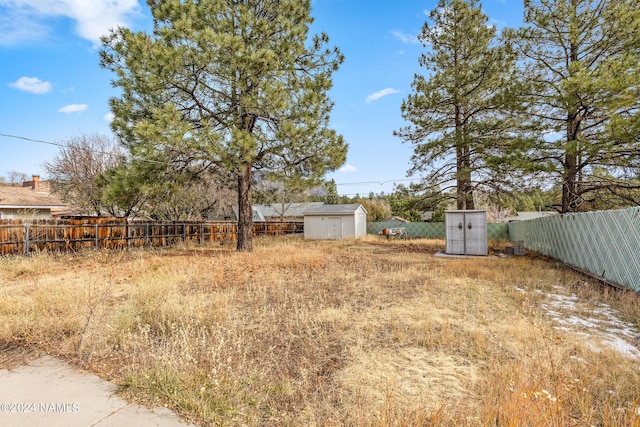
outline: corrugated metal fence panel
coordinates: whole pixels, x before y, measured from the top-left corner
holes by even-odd
[[[590,212],[574,214],[557,215],[526,221],[509,223],[509,236],[511,241],[523,241],[527,248],[588,271],[607,280],[640,292],[640,207],[623,210]]]
[[[445,223],[441,222],[414,222],[404,223],[392,221],[386,222],[371,222],[367,223],[367,234],[379,234],[385,228],[404,228],[409,237],[415,237],[445,239]],[[487,235],[489,240],[508,240],[508,224],[504,223],[487,223]]]

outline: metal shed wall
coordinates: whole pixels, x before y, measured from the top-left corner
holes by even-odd
[[[355,219],[355,232],[354,237],[359,238],[365,236],[367,233],[367,228],[366,211],[362,207],[354,213]]]

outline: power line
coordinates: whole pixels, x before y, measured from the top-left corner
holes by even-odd
[[[417,179],[411,178],[403,178],[401,179],[392,179],[381,181],[366,181],[360,182],[338,183],[334,184],[336,185],[340,185],[344,186],[353,185],[376,184],[383,185],[387,183],[392,183],[404,181],[414,181]]]
[[[19,139],[28,141],[33,142],[46,144],[56,146],[63,148],[72,148],[69,144],[58,143],[49,141],[41,140],[25,137],[14,135],[0,133],[0,137],[5,137]],[[133,159],[143,162],[149,163],[160,164],[169,164],[171,163],[158,161],[137,157],[133,157]],[[109,155],[113,153],[96,150],[91,149],[87,151],[97,154],[104,154]]]
[[[334,185],[339,186],[366,185],[377,184],[381,186],[388,183],[414,181],[417,179],[409,178],[401,178],[399,179],[391,179],[380,181],[369,181],[355,182],[337,183]],[[32,142],[41,143],[66,148],[70,148],[68,144],[59,143],[14,135],[0,133],[0,137],[14,138]],[[141,158],[138,157],[134,159],[144,162],[159,164],[166,164],[163,162]],[[106,153],[94,150],[90,150],[95,153],[104,154]],[[346,195],[359,195],[359,193],[352,193],[350,194],[343,194]]]
[[[50,145],[58,146],[59,147],[68,148],[68,145],[65,144],[48,141],[29,138],[15,135],[5,134],[0,133],[0,136],[5,137],[19,139],[28,141],[33,142],[42,143]]]

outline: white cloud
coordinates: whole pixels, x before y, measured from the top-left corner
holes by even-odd
[[[112,112],[105,114],[103,117],[104,120],[110,123],[114,120],[115,116]]]
[[[417,36],[405,34],[405,33],[399,30],[395,30],[391,31],[391,33],[394,37],[404,43],[409,44],[415,44],[419,43]]]
[[[346,164],[339,169],[339,172],[343,173],[347,173],[356,172],[357,170],[357,168],[352,165],[348,164]]]
[[[9,84],[9,86],[14,88],[20,90],[37,94],[41,94],[46,93],[51,91],[52,87],[51,83],[47,81],[43,81],[36,77],[20,77],[17,81]]]
[[[47,32],[42,20],[46,18],[53,18],[64,17],[75,21],[75,30],[80,37],[89,40],[98,46],[100,36],[108,34],[109,29],[119,26],[127,26],[131,16],[139,13],[139,5],[138,0],[93,0],[89,1],[71,0],[0,0],[0,5],[3,9],[4,18],[0,22],[0,29],[8,31],[8,37],[15,40],[34,39],[42,38]],[[24,30],[25,25],[33,29],[36,33],[30,34]],[[13,19],[20,19],[22,25],[10,24]]]
[[[385,96],[399,92],[398,90],[391,88],[387,88],[370,95],[366,98],[365,103],[369,104]]]
[[[47,38],[49,34],[49,28],[34,20],[32,16],[25,12],[20,10],[9,10],[3,6],[6,0],[0,0],[0,34],[3,34],[0,38],[0,45],[5,46],[12,46],[24,42],[30,42]]]
[[[63,107],[58,110],[58,112],[70,114],[73,113],[80,112],[84,111],[88,109],[88,105],[86,104],[71,104]]]
[[[507,27],[507,22],[491,18],[490,21],[491,22],[486,25],[489,27],[493,27],[502,28]]]

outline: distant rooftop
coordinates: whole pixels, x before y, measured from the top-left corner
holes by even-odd
[[[520,221],[535,219],[558,214],[554,211],[524,211],[522,212],[518,212],[514,215],[510,216],[505,219],[505,222]]]
[[[42,192],[38,192],[29,187],[22,187],[0,186],[0,208],[23,209],[27,208],[34,209],[45,209],[62,208],[66,206],[56,197],[48,193]]]
[[[280,217],[281,215],[285,217],[303,217],[305,211],[322,206],[324,202],[303,202],[299,203],[274,203],[270,205],[254,205],[254,209],[259,210],[264,217]]]

